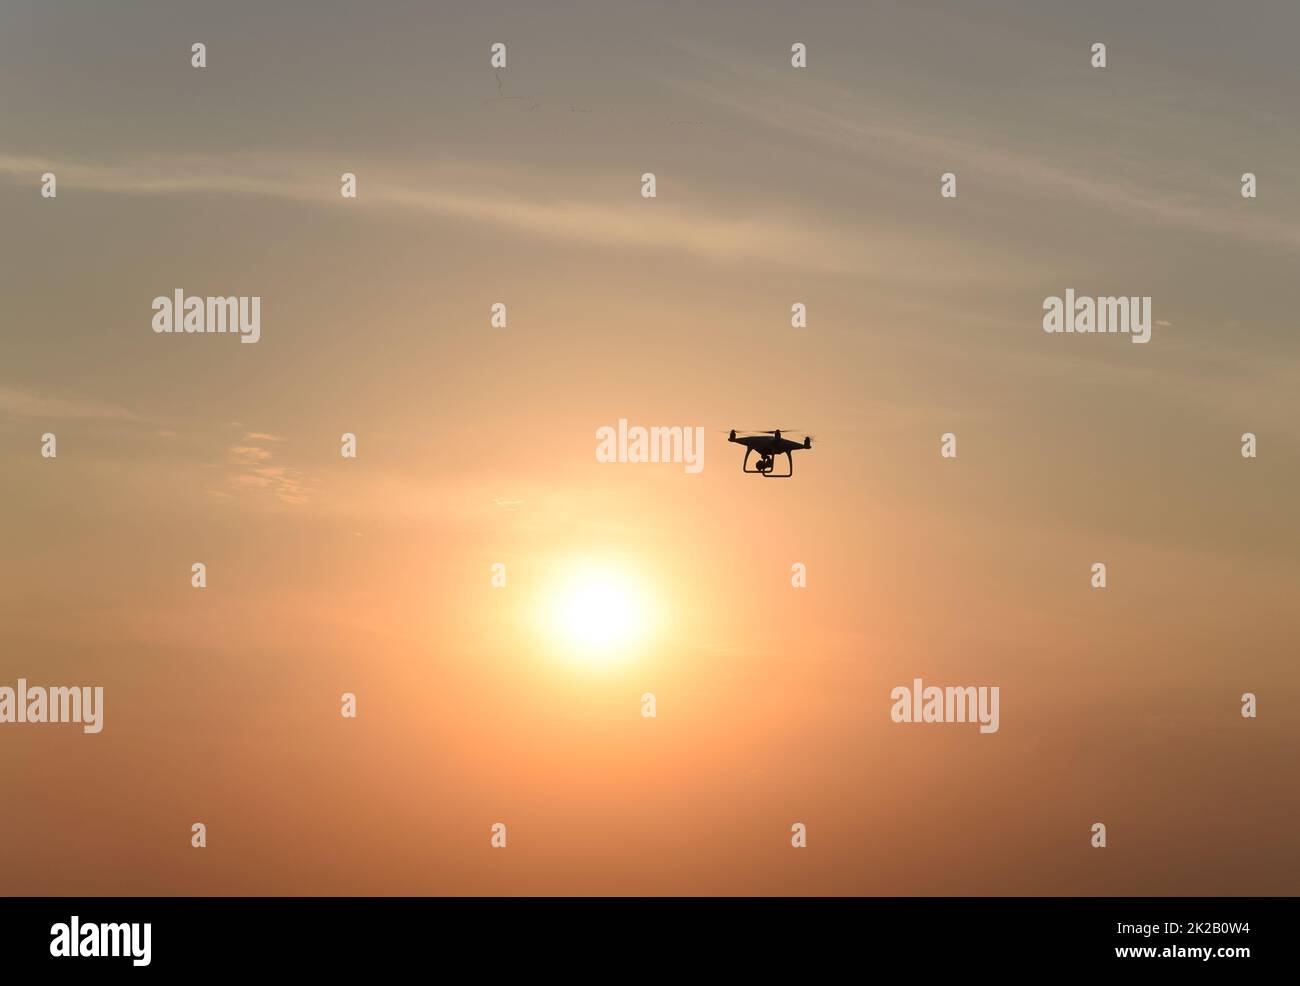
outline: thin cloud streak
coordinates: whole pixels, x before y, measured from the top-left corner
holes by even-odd
[[[0,413],[12,417],[57,420],[86,420],[144,422],[148,419],[119,406],[109,405],[79,398],[64,398],[44,395],[29,389],[13,387],[0,387]]]
[[[766,66],[717,57],[716,53],[688,45],[679,46],[725,72],[750,76],[742,87],[663,79],[667,86],[762,126],[868,157],[883,157],[911,170],[921,161],[936,162],[931,171],[975,169],[1022,193],[1028,187],[1041,194],[1063,195],[1127,216],[1139,215],[1177,229],[1194,229],[1269,244],[1300,248],[1300,223],[1259,210],[1241,211],[1237,175],[1200,174],[1180,190],[1169,187],[1166,161],[1135,161],[1124,152],[1089,151],[1088,167],[1071,170],[1008,142],[993,143],[971,134],[967,120],[944,121],[941,129],[922,130],[909,121],[917,116],[900,108],[864,101],[861,94],[821,80],[807,80],[800,85],[801,99],[789,99],[786,87],[764,89]]]
[[[928,242],[899,243],[908,234],[892,231],[887,239],[867,238],[799,216],[777,212],[733,218],[641,199],[633,183],[625,200],[600,202],[554,198],[550,189],[529,197],[468,185],[460,169],[392,183],[372,176],[353,207],[374,203],[407,213],[414,211],[528,233],[540,239],[595,246],[670,251],[729,265],[759,264],[836,275],[869,276],[897,281],[933,281],[936,276]],[[298,202],[335,205],[339,190],[329,166],[302,167],[291,173],[285,162],[259,157],[235,157],[224,163],[183,157],[151,159],[120,166],[100,166],[0,155],[0,177],[28,183],[45,171],[56,171],[62,188],[77,188],[108,194],[167,196],[199,193],[264,196]],[[474,169],[497,178],[502,186],[517,187],[524,176]],[[991,258],[977,275],[987,281],[1005,276]],[[904,268],[901,246],[910,246],[916,259]]]

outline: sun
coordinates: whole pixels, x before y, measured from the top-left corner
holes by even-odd
[[[554,643],[575,662],[588,666],[609,666],[623,663],[638,652],[646,642],[652,624],[652,607],[644,587],[625,570],[611,565],[588,563],[575,566],[559,578],[544,607],[544,618]]]
[[[632,597],[624,587],[604,582],[588,582],[573,586],[565,598],[562,617],[566,635],[569,640],[583,647],[603,647],[622,642],[635,633],[636,615]]]

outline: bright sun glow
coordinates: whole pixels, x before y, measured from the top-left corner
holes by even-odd
[[[619,663],[628,658],[644,641],[650,626],[650,608],[646,595],[639,585],[625,573],[616,569],[589,565],[576,568],[563,579],[546,603],[546,619],[556,643],[567,655],[583,664],[605,666]]]

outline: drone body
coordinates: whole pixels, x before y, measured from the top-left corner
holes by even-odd
[[[782,430],[751,432],[742,433],[738,438],[737,431],[733,429],[729,434],[728,441],[746,446],[747,451],[742,466],[742,472],[761,475],[765,478],[789,478],[793,473],[792,451],[802,449],[811,449],[811,436],[805,436],[801,443],[782,437]],[[786,455],[788,469],[783,473],[774,472],[776,455]],[[754,469],[749,468],[750,457],[756,453],[759,457]]]

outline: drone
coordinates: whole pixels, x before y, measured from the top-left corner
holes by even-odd
[[[805,436],[801,443],[782,437],[782,430],[744,432],[738,437],[737,431],[733,429],[729,434],[728,441],[746,446],[747,451],[742,466],[743,473],[758,474],[766,478],[789,478],[793,473],[792,451],[800,449],[812,449],[811,436]],[[775,473],[775,457],[782,454],[786,455],[788,468],[784,473]],[[756,453],[759,457],[754,469],[749,468],[750,457]]]

